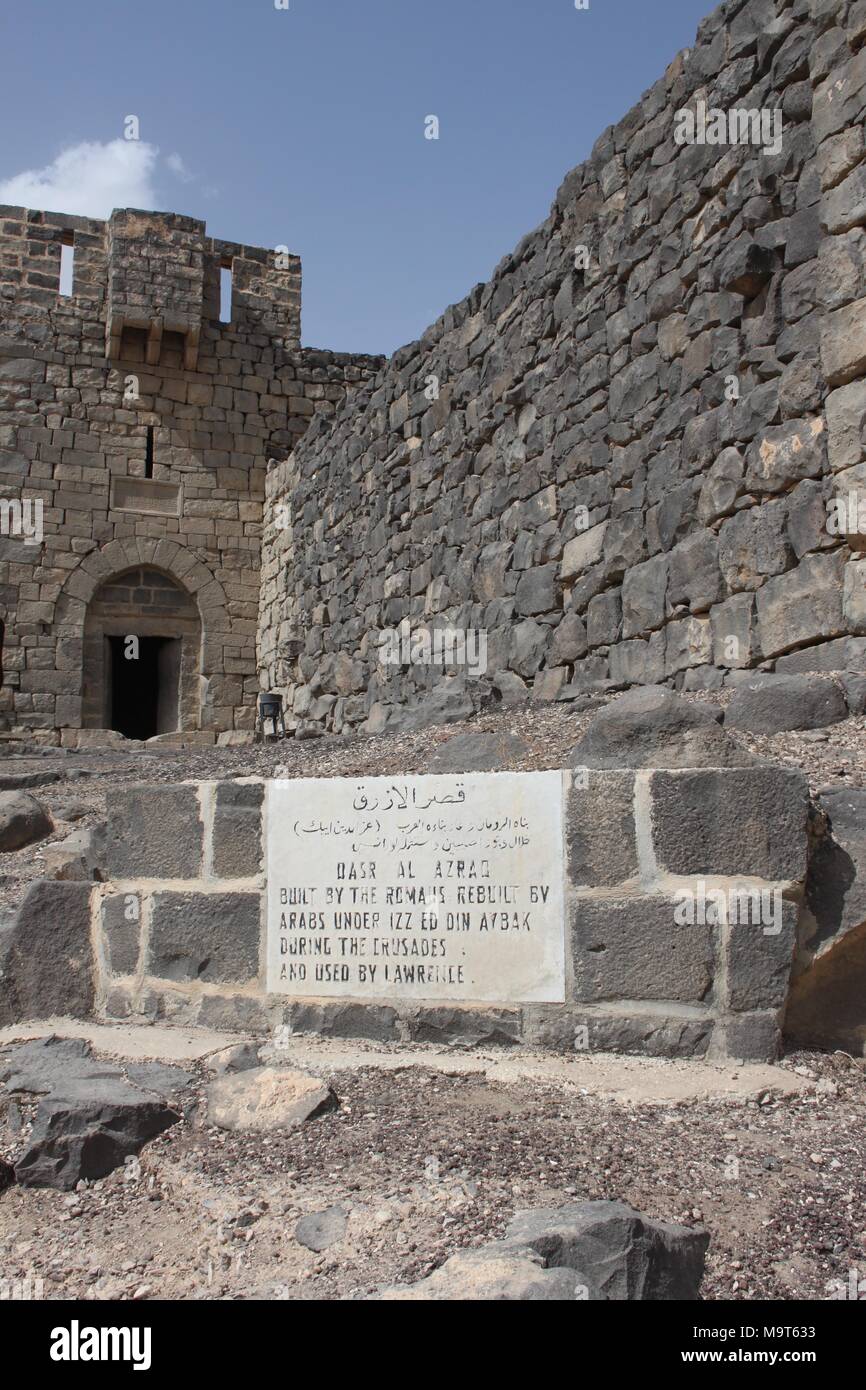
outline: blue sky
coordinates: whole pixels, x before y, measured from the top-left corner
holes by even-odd
[[[587,155],[600,131],[621,117],[693,36],[713,0],[593,0],[584,12],[570,0],[291,0],[284,11],[263,0],[42,0],[0,0],[0,46],[6,57],[1,93],[0,200],[38,203],[30,194],[47,193],[53,210],[104,216],[108,204],[160,207],[205,218],[212,235],[250,244],[288,247],[303,258],[303,342],[311,346],[388,353],[411,339],[491,272],[497,261],[546,216],[561,177]],[[140,141],[120,143],[128,115],[138,116]],[[427,115],[440,119],[439,141],[423,138]]]

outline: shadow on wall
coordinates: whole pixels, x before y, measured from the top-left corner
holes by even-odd
[[[816,800],[812,826],[812,847],[801,926],[800,947],[791,984],[784,1029],[788,1042],[795,1045],[843,1048],[855,1055],[866,1055],[866,788],[833,787],[821,793]]]
[[[807,1047],[843,1048],[856,1056],[866,1055],[866,920],[862,925],[851,933],[831,952],[814,963],[810,969],[792,982],[784,1029],[787,1042]]]

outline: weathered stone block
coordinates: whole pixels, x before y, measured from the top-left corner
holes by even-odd
[[[719,265],[719,288],[753,299],[771,277],[773,266],[771,252],[744,232],[731,244],[722,256]]]
[[[863,375],[866,370],[866,298],[862,298],[827,315],[822,326],[821,347],[822,364],[827,382],[832,386],[839,386]]]
[[[521,1016],[519,1011],[461,1009],[457,1008],[423,1008],[415,1010],[406,1017],[405,1026],[409,1040],[416,1042],[428,1042],[464,1046],[513,1046],[521,1040]]]
[[[719,545],[717,537],[711,532],[700,531],[679,544],[671,551],[667,600],[671,606],[687,604],[692,614],[705,613],[723,597],[723,583],[719,565]]]
[[[585,625],[576,612],[567,612],[555,630],[549,656],[550,664],[555,666],[563,662],[570,663],[585,655],[587,648],[587,637]]]
[[[853,634],[866,634],[866,560],[851,561],[844,567],[843,612],[845,623]]]
[[[202,871],[203,831],[197,789],[194,785],[111,787],[106,792],[106,823],[96,850],[99,860],[108,877],[115,879],[150,878],[179,879],[199,877]]]
[[[634,801],[634,773],[625,771],[583,771],[572,775],[566,797],[566,838],[569,880],[574,887],[581,888],[612,886],[636,878],[638,871]]]
[[[709,664],[712,659],[712,631],[709,619],[695,617],[669,623],[665,629],[666,641],[665,674],[669,676],[687,668]]]
[[[727,588],[733,592],[758,589],[766,577],[782,574],[793,564],[794,556],[787,532],[787,508],[784,502],[765,503],[742,511],[724,521],[719,534],[719,563]]]
[[[618,897],[580,897],[573,903],[571,912],[575,999],[589,1002],[606,999],[627,1000],[667,1000],[694,1003],[705,1000],[715,974],[713,930],[706,926],[677,926],[675,917],[676,905],[672,897],[643,895]]]
[[[706,1052],[715,1022],[705,1006],[644,1002],[630,1005],[608,1004],[552,1006],[530,1005],[523,1010],[523,1039],[528,1045],[572,1054],[605,1052],[626,1053],[660,1057],[684,1057],[701,1056]]]
[[[158,892],[152,898],[150,933],[145,970],[149,976],[179,982],[248,983],[258,975],[259,962],[261,897],[256,893],[203,893]]]
[[[758,675],[738,686],[726,711],[725,727],[743,729],[753,733],[772,734],[791,730],[821,728],[847,718],[847,707],[842,689],[835,682],[816,675],[774,673]]]
[[[859,53],[841,66],[834,69],[824,82],[819,85],[815,92],[813,108],[813,124],[816,141],[820,142],[828,136],[855,124],[866,103],[866,49],[861,49]]]
[[[780,673],[851,671],[866,670],[866,638],[839,638],[794,652],[777,659],[775,670]]]
[[[804,478],[820,476],[826,469],[826,432],[823,418],[818,416],[805,420],[791,420],[780,426],[766,430],[749,448],[746,461],[746,486],[748,490],[760,492],[779,492]]]
[[[781,1036],[778,1011],[757,1011],[744,1013],[724,1019],[714,1032],[710,1050],[710,1056],[718,1056],[748,1062],[774,1062],[778,1056],[781,1044]]]
[[[563,580],[572,579],[599,562],[603,554],[605,538],[608,526],[606,521],[577,535],[564,546],[559,578]]]
[[[94,971],[90,934],[90,903],[92,884],[38,880],[30,885],[19,908],[10,921],[0,928],[0,1025],[26,1020],[56,1016],[87,1017],[92,1013],[94,1001]]]
[[[142,903],[140,895],[132,893],[107,897],[103,902],[101,912],[103,944],[107,969],[115,976],[133,976],[138,969],[142,927]]]
[[[805,880],[807,851],[808,784],[799,772],[768,766],[745,769],[710,769],[654,772],[651,781],[651,827],[653,848],[660,870],[683,876],[744,875],[778,881]]]
[[[344,1038],[366,1038],[377,1041],[391,1041],[398,1037],[398,1014],[396,1009],[386,1005],[331,1002],[295,1002],[286,1005],[282,999],[283,1015],[292,1033],[311,1033]]]
[[[237,1031],[262,1035],[269,1031],[271,1024],[265,1000],[236,995],[206,995],[201,999],[195,1020],[198,1026],[230,1031]]]
[[[800,645],[839,636],[847,631],[848,621],[843,614],[842,592],[844,559],[838,551],[830,554],[812,554],[805,557],[797,568],[783,575],[769,579],[757,593],[757,616],[760,647],[765,658],[780,655]]]
[[[556,582],[556,564],[530,568],[519,579],[515,594],[515,604],[516,612],[524,617],[551,612],[557,607],[558,593]]]
[[[620,590],[611,590],[596,596],[591,600],[587,609],[586,622],[587,643],[590,648],[613,643],[619,640],[622,630],[622,603]]]
[[[261,870],[262,848],[261,824],[264,787],[262,783],[227,782],[218,784],[215,790],[215,809],[213,827],[213,874],[221,878],[242,878],[256,876]]]
[[[617,686],[654,684],[663,682],[665,677],[665,658],[666,642],[665,633],[663,629],[651,634],[648,641],[637,639],[618,643],[610,648],[609,655],[610,680]]]
[[[753,595],[744,593],[735,595],[725,602],[715,606],[710,613],[713,641],[713,659],[717,667],[738,668],[750,667],[759,655],[756,645],[755,624],[755,601]]]
[[[799,905],[776,895],[771,902],[769,892],[758,885],[753,885],[750,906],[740,909],[740,920],[729,925],[727,945],[727,981],[728,1007],[735,1012],[783,1008],[786,999],[795,943]],[[748,893],[743,884],[744,900]]]
[[[625,639],[644,634],[662,626],[665,618],[665,603],[668,581],[668,556],[660,555],[628,570],[623,579],[622,592],[623,635]]]

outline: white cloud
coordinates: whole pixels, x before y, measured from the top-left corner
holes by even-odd
[[[28,170],[0,182],[0,203],[106,219],[114,208],[133,207],[152,210],[159,206],[154,182],[159,149],[146,142],[117,139],[108,142],[83,142],[62,151],[52,163],[41,169]]]
[[[172,153],[167,157],[165,162],[167,166],[176,177],[186,184],[193,181],[195,176],[188,169],[179,153]]]

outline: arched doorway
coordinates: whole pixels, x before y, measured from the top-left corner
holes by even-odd
[[[195,599],[174,580],[155,568],[138,565],[106,580],[95,590],[87,608],[84,629],[84,694],[82,716],[83,728],[113,728],[130,738],[146,739],[158,734],[199,727],[199,679],[201,667],[201,620]]]

